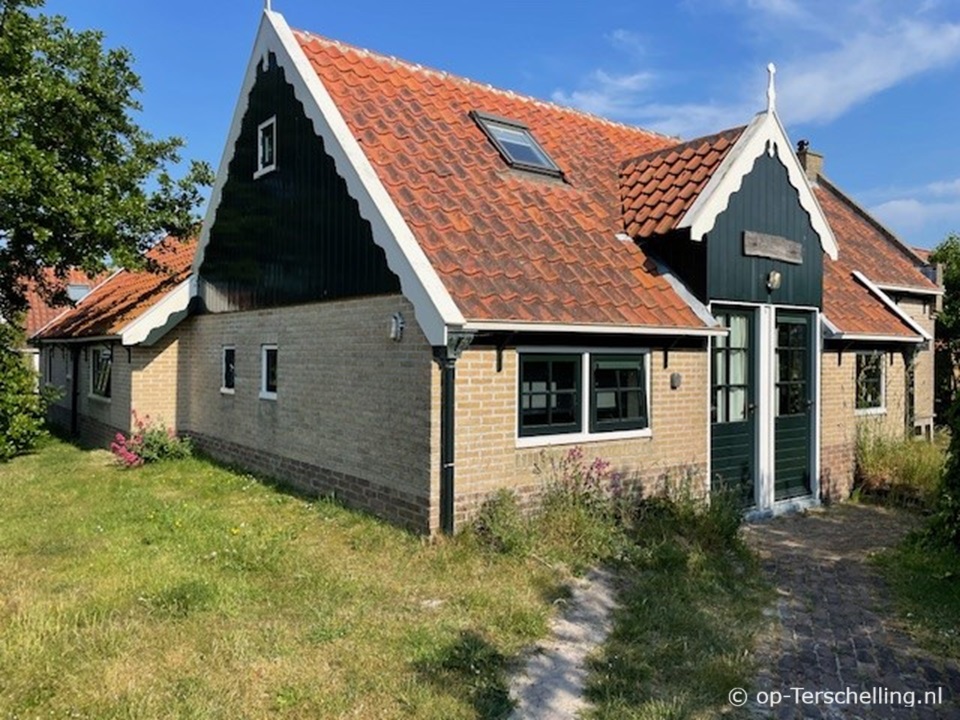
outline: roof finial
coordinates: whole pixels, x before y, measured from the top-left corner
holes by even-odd
[[[772,62],[767,65],[768,76],[769,74],[767,93],[767,99],[768,103],[766,112],[771,113],[775,112],[776,106],[776,98],[775,79],[776,67]]]
[[[265,10],[268,11],[272,11],[271,0],[265,0],[264,5]]]

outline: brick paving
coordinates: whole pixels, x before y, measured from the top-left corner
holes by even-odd
[[[774,582],[778,598],[769,612],[777,618],[757,650],[762,670],[753,690],[750,706],[752,717],[782,720],[798,718],[860,719],[889,718],[960,718],[960,666],[921,650],[911,638],[897,627],[888,589],[868,560],[871,554],[895,544],[909,529],[914,519],[904,513],[867,506],[846,505],[801,516],[782,517],[747,528],[748,541],[760,552],[764,569]],[[869,691],[880,701],[873,704],[797,703],[791,687],[812,691]],[[780,691],[784,696],[780,704],[772,708],[759,705],[756,692]],[[912,690],[918,700],[913,708],[883,701]],[[926,691],[941,691],[941,705],[919,705]],[[884,691],[887,698],[875,694]]]

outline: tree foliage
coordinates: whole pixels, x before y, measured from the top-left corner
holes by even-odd
[[[960,235],[951,232],[931,253],[929,261],[942,266],[944,295],[941,310],[937,313],[936,326],[936,412],[939,417],[944,417],[950,412],[958,387],[957,368],[960,368]]]
[[[38,391],[36,374],[29,368],[23,356],[17,349],[23,346],[22,333],[9,323],[0,323],[0,461],[5,461],[16,455],[29,451],[45,433],[44,418],[49,395]]]
[[[133,58],[126,49],[104,49],[102,32],[70,30],[64,17],[41,14],[42,0],[0,0],[0,316],[14,319],[25,307],[24,291],[30,278],[53,301],[64,304],[66,296],[44,280],[43,267],[53,267],[61,279],[72,265],[94,273],[103,269],[108,258],[126,265],[138,263],[145,250],[167,233],[183,239],[193,232],[197,221],[195,211],[202,200],[201,186],[211,183],[212,174],[207,164],[194,162],[181,179],[175,180],[168,169],[180,162],[179,151],[184,144],[179,138],[155,139],[135,123],[141,80],[132,69]]]

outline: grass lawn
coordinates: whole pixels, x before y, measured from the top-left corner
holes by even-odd
[[[924,647],[943,656],[960,659],[960,554],[948,548],[932,549],[921,545],[913,538],[908,538],[899,546],[876,557],[875,561],[894,591],[894,596],[901,619]]]
[[[521,649],[544,633],[561,577],[538,561],[485,552],[467,537],[432,544],[371,518],[323,501],[306,501],[198,458],[122,471],[105,451],[85,452],[54,440],[39,452],[0,467],[0,717],[171,718],[351,717],[356,718],[422,717],[427,718],[499,717],[508,709],[505,668]]]
[[[535,519],[524,519],[509,502],[487,516],[487,529],[432,543],[328,501],[304,499],[199,458],[123,470],[103,451],[86,452],[53,440],[39,452],[0,467],[0,718],[97,718],[503,718],[512,709],[506,685],[525,648],[547,632],[547,622],[568,575],[560,569],[613,561],[626,581],[612,635],[594,658],[588,696],[596,701],[595,718],[701,718],[722,712],[730,687],[748,685],[755,671],[748,656],[768,596],[754,561],[736,537],[737,515],[656,501],[625,525],[595,505],[568,494]]]

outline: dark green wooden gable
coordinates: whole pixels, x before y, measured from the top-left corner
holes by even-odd
[[[778,158],[765,153],[757,158],[750,173],[744,177],[741,188],[730,196],[727,208],[717,218],[714,226],[704,239],[706,250],[706,299],[759,302],[822,307],[823,252],[818,234],[813,229],[809,215],[800,203],[798,191],[790,184],[787,170]],[[795,264],[776,259],[744,255],[744,231],[772,236],[790,243],[798,243],[802,248],[803,264]],[[775,270],[781,274],[781,288],[769,292],[766,284],[769,273]]]
[[[238,137],[200,271],[200,294],[206,309],[214,312],[260,308],[357,296],[400,292],[399,278],[388,268],[383,250],[374,243],[370,224],[360,216],[358,204],[350,195],[324,145],[271,52],[267,67],[260,66]],[[257,179],[258,125],[276,115],[277,169]]]

